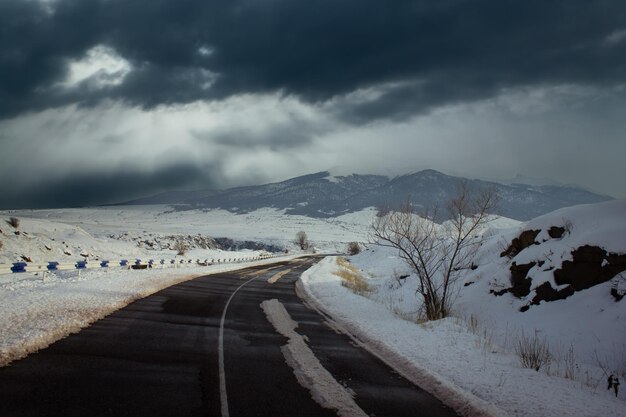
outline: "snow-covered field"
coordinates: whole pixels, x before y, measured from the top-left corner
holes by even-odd
[[[12,228],[2,221],[0,239],[6,247],[0,251],[0,263],[19,260],[26,250],[33,259],[49,260],[66,257],[75,260],[81,253],[91,253],[95,255],[146,257],[174,256],[175,252],[171,250],[155,250],[138,246],[139,242],[174,236],[226,237],[231,239],[257,241],[284,247],[290,250],[295,249],[294,241],[296,233],[301,230],[306,232],[313,246],[319,251],[332,252],[345,250],[346,243],[350,241],[364,242],[368,241],[368,226],[374,213],[372,209],[329,219],[316,219],[303,216],[284,215],[282,210],[262,209],[250,213],[237,215],[224,210],[200,211],[173,211],[170,206],[119,206],[94,208],[6,211],[0,213],[0,219],[7,219],[12,216],[21,219],[19,230],[28,232],[14,237]],[[201,253],[193,253],[189,255],[203,258]],[[71,255],[63,254],[66,249]]]
[[[294,241],[297,231],[305,231],[316,250],[332,252],[345,250],[346,242],[354,240],[362,242],[367,239],[367,225],[373,212],[369,210],[329,220],[320,220],[297,216],[285,216],[279,211],[268,209],[238,216],[221,209],[209,212],[195,211],[175,212],[168,206],[129,206],[100,208],[10,211],[0,212],[0,264],[26,260],[33,263],[44,263],[49,261],[70,262],[86,259],[172,259],[177,255],[172,246],[176,240],[182,239],[194,247],[187,251],[185,259],[220,259],[259,256],[259,251],[225,251],[205,246],[214,237],[226,237],[237,240],[250,240],[283,246],[295,255],[299,254]],[[40,273],[0,274],[0,366],[45,346],[132,302],[166,287],[202,274],[220,272],[274,261],[270,260],[236,265],[188,266],[176,269],[124,270],[118,267],[83,270],[79,276],[77,271],[63,271],[48,273],[44,281]],[[20,219],[17,229],[7,223],[11,216]]]
[[[477,269],[467,272],[460,281],[452,318],[418,324],[419,299],[415,294],[417,279],[392,249],[370,244],[370,227],[375,215],[373,208],[328,220],[286,215],[270,208],[239,215],[220,210],[175,212],[168,206],[139,206],[2,212],[0,263],[30,258],[33,262],[78,260],[85,255],[90,259],[173,258],[175,253],[170,244],[178,238],[203,238],[186,256],[201,259],[217,257],[225,253],[202,245],[216,237],[254,241],[281,246],[296,254],[295,234],[303,229],[318,252],[344,252],[349,241],[361,242],[364,252],[348,259],[359,271],[371,289],[360,296],[343,286],[340,278],[333,273],[341,267],[330,256],[303,275],[302,287],[315,304],[401,369],[403,373],[457,408],[464,415],[567,416],[626,415],[626,301],[617,301],[609,291],[626,292],[626,272],[608,281],[572,293],[558,301],[539,300],[538,291],[548,285],[556,292],[568,290],[568,286],[555,280],[553,271],[566,267],[567,261],[574,261],[572,252],[583,245],[597,246],[609,256],[626,253],[626,200],[618,200],[600,204],[563,209],[523,224],[509,219],[497,218],[483,234],[486,238],[476,258]],[[217,266],[137,271],[87,270],[79,278],[73,270],[50,276],[45,283],[36,275],[0,275],[0,365],[16,359],[90,323],[133,300],[196,275],[240,266]],[[551,362],[538,371],[523,368],[514,349],[521,335],[537,336],[549,345]],[[509,291],[512,263],[519,265],[535,263],[526,273],[532,281],[526,294],[516,296]],[[523,231],[538,230],[533,243],[508,256],[500,256]],[[618,398],[606,389],[606,372],[619,373],[623,387]],[[555,239],[546,231],[553,226],[567,226],[567,232]],[[12,216],[20,218],[19,233],[3,221]],[[597,268],[611,268],[616,258],[605,258]]]

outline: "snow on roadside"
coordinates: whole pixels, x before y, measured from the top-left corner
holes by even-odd
[[[369,299],[355,294],[341,285],[341,279],[332,273],[338,269],[336,258],[328,257],[307,271],[301,278],[301,288],[314,303],[320,306],[336,321],[360,339],[367,341],[374,351],[390,353],[404,363],[402,373],[412,373],[422,379],[422,387],[440,398],[464,416],[485,415],[537,416],[611,416],[624,415],[624,402],[615,398],[602,388],[596,393],[576,382],[562,378],[550,377],[543,373],[521,368],[517,358],[511,354],[503,353],[481,343],[477,336],[469,332],[454,319],[450,318],[420,325],[402,319],[395,315],[384,306]]]
[[[277,262],[275,258],[266,260],[240,264],[185,267],[177,269],[124,270],[111,268],[109,269],[85,270],[78,276],[76,272],[62,272],[46,279],[45,283],[40,280],[5,281],[0,286],[0,361],[0,366],[4,366],[33,352],[46,347],[52,343],[104,317],[136,300],[147,296],[167,287],[199,276],[236,270],[252,266],[263,265]],[[280,257],[286,261],[297,256]]]

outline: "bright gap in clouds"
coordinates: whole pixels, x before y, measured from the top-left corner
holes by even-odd
[[[68,75],[61,85],[67,88],[73,87],[85,81],[89,81],[96,87],[112,86],[121,84],[126,76],[132,69],[131,64],[117,53],[114,49],[103,45],[98,45],[88,50],[82,58],[78,60],[70,61],[68,65]]]

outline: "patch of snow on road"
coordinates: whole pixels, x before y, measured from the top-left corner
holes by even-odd
[[[292,369],[299,383],[310,391],[314,400],[323,407],[333,409],[342,417],[367,417],[366,413],[356,404],[352,396],[322,365],[308,346],[303,336],[296,332],[297,323],[291,319],[283,304],[276,299],[261,302],[261,307],[269,320],[277,331],[289,339],[288,343],[280,348],[287,362]]]

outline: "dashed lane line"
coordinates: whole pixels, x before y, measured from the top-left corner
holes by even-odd
[[[288,273],[291,272],[292,269],[291,268],[279,272],[270,277],[267,282],[270,284],[274,284],[275,283],[282,277]]]
[[[263,274],[277,268],[279,268],[282,266],[274,266],[276,267],[271,267],[262,269],[257,271],[248,272],[243,275],[250,277],[255,277],[259,275]]]

